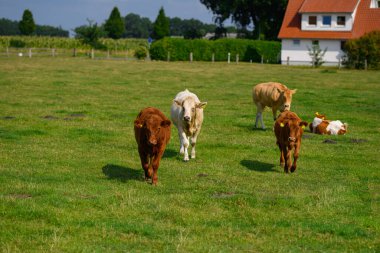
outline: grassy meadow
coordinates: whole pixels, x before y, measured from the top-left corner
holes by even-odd
[[[120,61],[95,60],[74,58],[4,58],[0,62],[0,252],[380,252],[380,158],[379,154],[380,134],[380,72],[341,70],[330,68],[289,67],[277,65],[211,63]],[[133,131],[133,121],[141,109],[150,106],[157,107],[169,116],[171,103],[176,93],[186,88],[196,93],[202,101],[207,101],[204,125],[197,144],[197,159],[184,163],[178,154],[179,146],[177,130],[172,126],[172,137],[158,171],[158,183],[157,188],[144,181]],[[338,119],[350,125],[346,136],[318,136],[305,131],[297,171],[287,175],[279,165],[279,151],[275,143],[270,109],[263,114],[268,129],[264,131],[253,128],[256,109],[252,103],[251,92],[253,84],[277,80],[298,91],[293,97],[292,109],[304,120],[311,122],[315,112],[324,113],[331,119]]]

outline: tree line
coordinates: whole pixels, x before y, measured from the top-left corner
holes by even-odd
[[[123,18],[116,6],[112,11],[109,18],[103,24],[97,25],[98,31],[98,36],[102,38],[146,38],[154,36],[154,23],[149,18],[133,13],[129,13]],[[15,21],[4,18],[0,18],[0,36],[29,35],[60,37],[69,37],[69,31],[62,29],[62,27],[56,27],[45,25],[41,25],[35,24],[32,12],[29,10],[25,10],[22,19],[19,21]],[[171,18],[164,16],[168,19],[169,25],[169,32],[168,36],[176,36],[193,39],[194,38],[200,38],[204,36],[208,33],[214,33],[217,28],[217,24],[207,24],[195,19],[182,19],[178,17]],[[73,29],[76,35],[80,34],[83,30],[88,29],[91,25],[95,25],[92,21],[88,21],[89,24],[80,26]],[[233,26],[228,26],[225,32],[236,32],[236,28]]]

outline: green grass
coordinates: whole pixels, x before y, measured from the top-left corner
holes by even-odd
[[[380,72],[301,68],[273,65],[210,63],[188,63],[101,61],[73,58],[0,58],[0,248],[2,252],[379,252],[380,210],[379,206]],[[179,144],[176,129],[172,127],[172,137],[158,171],[159,182],[157,188],[144,181],[133,133],[133,121],[142,108],[152,106],[160,108],[168,117],[172,100],[176,93],[186,88],[198,94],[201,100],[208,102],[203,129],[198,139],[197,158],[185,164],[178,154]],[[268,131],[252,129],[255,112],[251,97],[252,85],[268,81],[278,81],[298,90],[293,98],[292,109],[304,120],[311,122],[316,111],[349,124],[349,133],[344,136],[319,136],[305,132],[297,171],[293,174],[285,174],[279,164],[279,153],[271,127],[271,111],[265,111],[264,118]],[[333,140],[336,144],[323,143],[326,139]]]

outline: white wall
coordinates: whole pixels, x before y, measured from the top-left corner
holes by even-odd
[[[288,64],[287,58],[289,57],[289,65],[311,65],[311,57],[309,56],[309,52],[308,48],[312,49],[312,40],[301,40],[299,45],[293,45],[293,39],[283,39],[282,42],[281,56],[281,60],[282,64]],[[322,65],[329,66],[336,66],[339,64],[339,60],[345,55],[340,49],[341,41],[339,40],[319,40],[319,46],[323,51],[326,47],[327,50],[323,58],[324,64]]]
[[[352,29],[353,22],[353,18],[351,14],[340,13],[340,14],[336,13],[332,14],[326,13],[327,14],[313,13],[308,13],[306,14],[302,14],[301,27],[302,30],[309,31],[351,31]],[[322,23],[322,17],[326,15],[331,17],[331,26],[323,26]],[[345,26],[338,26],[337,23],[337,17],[340,16],[345,16],[346,22]],[[310,26],[309,23],[309,16],[317,16],[317,25]]]

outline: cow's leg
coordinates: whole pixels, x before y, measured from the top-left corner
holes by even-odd
[[[293,165],[292,166],[290,170],[292,173],[296,170],[297,166],[297,162],[299,155],[299,149],[298,144],[295,148],[293,157],[294,157]]]
[[[256,104],[257,108],[257,112],[255,122],[255,128],[258,128],[258,121],[260,120],[262,128],[263,129],[265,129],[265,126],[263,121],[263,117],[262,115],[264,107],[259,103]]]
[[[147,179],[151,178],[151,174],[149,174],[150,162],[149,156],[141,149],[139,149],[139,154],[142,167],[144,171],[145,176],[145,180],[149,180]]]
[[[284,167],[285,163],[284,154],[284,147],[283,147],[279,144],[278,144],[280,151],[280,166],[283,167]]]
[[[188,161],[189,159],[188,150],[189,142],[188,138],[186,134],[180,126],[178,130],[179,132],[179,136],[181,143],[181,148],[180,153],[183,154],[184,154],[184,161]],[[182,151],[183,149],[183,153]]]
[[[273,107],[272,108],[272,112],[274,121],[276,121],[277,117],[277,113],[275,112],[277,112],[277,108]]]
[[[153,185],[157,185],[158,179],[158,169],[160,162],[162,156],[164,152],[164,150],[163,150],[157,154],[152,160],[152,168],[153,172],[152,183]]]
[[[285,161],[284,170],[287,174],[288,173],[290,168],[291,168],[292,163],[291,158],[291,149],[288,147],[285,148],[286,151],[284,155],[285,155]]]
[[[191,159],[195,159],[196,155],[196,151],[195,149],[197,138],[198,134],[199,136],[200,129],[201,128],[199,128],[190,139],[192,148],[191,149]]]
[[[184,153],[184,148],[183,143],[181,131],[182,133],[183,131],[184,130],[180,131],[180,129],[178,129],[178,135],[180,143],[180,151],[179,151],[182,156]]]

